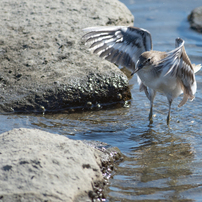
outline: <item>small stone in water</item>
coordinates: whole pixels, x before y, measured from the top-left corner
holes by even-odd
[[[91,105],[92,107],[92,102],[90,101],[89,101],[85,104],[90,107]]]
[[[120,100],[122,99],[122,95],[120,94],[121,93],[117,94],[117,99]]]

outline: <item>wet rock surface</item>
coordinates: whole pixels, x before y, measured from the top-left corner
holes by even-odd
[[[112,171],[114,166],[113,165],[115,160],[121,159],[121,152],[116,148],[110,148],[108,149],[104,143],[97,142],[93,143],[71,140],[66,137],[50,133],[35,129],[15,129],[4,133],[0,135],[0,198],[3,202],[30,201],[63,201],[67,202],[72,201],[95,201],[104,198],[103,190]]]
[[[200,7],[198,7],[194,9],[188,17],[188,19],[190,22],[190,24],[191,28],[201,33],[202,33],[202,6]]]
[[[116,0],[107,1],[107,0],[100,1],[84,0],[85,1],[74,0],[50,1],[46,0],[26,1],[2,0],[0,6],[0,23],[2,28],[0,35],[0,64],[1,68],[0,77],[0,111],[5,112],[56,111],[74,107],[84,107],[91,102],[94,106],[97,102],[104,103],[114,102],[126,99],[129,95],[128,90],[128,79],[116,66],[89,53],[81,40],[83,33],[82,28],[92,26],[115,25],[133,25],[133,17],[129,10],[121,3]]]

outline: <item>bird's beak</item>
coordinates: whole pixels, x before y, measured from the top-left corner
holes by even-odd
[[[139,59],[136,64],[136,68],[132,74],[130,75],[132,76],[140,70],[143,66],[140,62],[139,64]]]
[[[139,71],[139,68],[137,68],[131,73],[131,77],[132,76]]]

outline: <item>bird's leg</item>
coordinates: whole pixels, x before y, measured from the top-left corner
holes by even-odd
[[[153,101],[150,100],[150,107],[149,120],[151,124],[153,121]]]
[[[150,101],[150,107],[149,120],[151,124],[153,121],[153,101],[156,94],[156,91],[149,88],[149,90],[148,94],[146,94],[148,98]]]
[[[170,114],[171,108],[172,100],[168,100],[169,104],[169,109],[167,119],[167,125],[169,125],[170,121]]]

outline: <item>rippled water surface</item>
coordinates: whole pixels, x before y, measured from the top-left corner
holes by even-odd
[[[171,115],[172,119],[169,129],[166,124],[166,118],[168,110],[168,105],[165,97],[157,94],[154,105],[154,124],[149,124],[148,120],[149,106],[149,102],[144,94],[139,92],[135,76],[130,80],[132,100],[123,107],[112,109],[70,114],[38,115],[0,115],[0,132],[4,132],[17,127],[37,128],[67,136],[74,139],[99,140],[118,147],[126,157],[124,161],[117,166],[117,170],[110,182],[107,193],[107,201],[202,201],[202,91],[202,72],[200,71],[196,77],[198,84],[198,89],[195,100],[179,108],[177,106],[182,97],[178,98],[173,102]],[[184,39],[186,50],[193,63],[202,63],[202,35],[190,29],[187,19],[187,15],[196,7],[202,5],[201,0],[184,1],[182,0],[143,0],[139,1],[131,0],[126,0],[122,1],[131,11],[135,17],[135,26],[147,29],[151,32],[153,39],[153,45],[155,50],[167,51],[173,49],[176,36]]]

